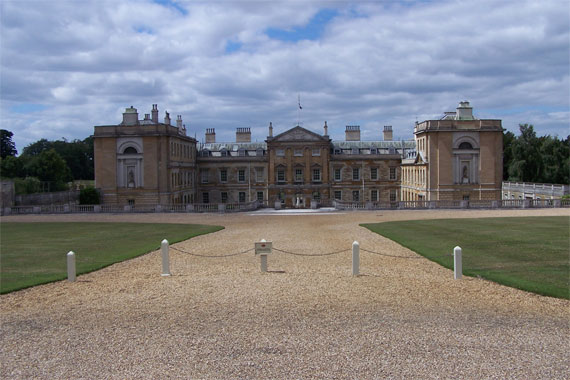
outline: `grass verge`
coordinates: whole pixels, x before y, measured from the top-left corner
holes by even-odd
[[[452,253],[455,246],[461,246],[463,253],[463,274],[470,276],[478,276],[505,285],[547,296],[569,299],[570,217],[525,217],[430,220],[391,222],[361,225],[400,244],[449,269],[453,269],[453,257],[436,257],[446,253]]]
[[[118,262],[133,258],[158,249],[162,240],[167,239],[171,244],[192,238],[196,236],[221,230],[224,227],[192,224],[106,223],[1,223],[0,228],[0,293],[5,293],[40,284],[61,280],[67,278],[66,255],[70,250],[76,252],[76,266],[78,275],[97,270]]]

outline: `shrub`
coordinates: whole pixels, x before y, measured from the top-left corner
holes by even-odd
[[[85,188],[80,190],[79,200],[80,204],[85,205],[91,205],[100,204],[100,195],[98,191],[98,190],[93,187],[87,187]]]
[[[15,193],[18,195],[25,194],[31,194],[41,192],[42,186],[41,182],[38,178],[34,177],[28,177],[24,178],[14,178]]]

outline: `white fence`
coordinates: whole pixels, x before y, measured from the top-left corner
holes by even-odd
[[[457,201],[411,201],[389,202],[356,202],[334,201],[334,207],[339,210],[361,210],[404,209],[487,209],[510,208],[570,208],[570,200],[562,200],[558,199],[552,200],[544,200],[516,199],[514,200],[497,200],[493,201],[489,200]]]

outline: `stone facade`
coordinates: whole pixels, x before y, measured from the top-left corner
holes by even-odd
[[[131,107],[125,111],[122,124],[106,126],[96,126],[94,135],[95,175],[95,186],[102,191],[102,204],[137,205],[145,205],[191,203],[195,202],[196,140],[187,136],[180,115],[176,127],[171,125],[169,115],[166,111],[164,123],[158,122],[158,109],[154,104],[152,118],[147,113],[144,120],[139,120],[135,109]]]
[[[175,128],[167,112],[164,123],[158,123],[158,108],[153,104],[152,118],[147,114],[144,120],[138,120],[136,109],[127,107],[121,125],[95,127],[95,158],[96,186],[101,189],[104,203],[124,205],[149,204],[245,203],[258,200],[269,206],[292,207],[310,207],[317,204],[328,205],[335,201],[367,203],[427,200],[453,200],[500,199],[502,171],[502,130],[500,120],[479,120],[474,118],[468,102],[462,102],[455,113],[447,113],[442,120],[429,120],[415,125],[413,141],[392,141],[392,126],[384,126],[384,140],[360,141],[360,126],[346,126],[345,141],[330,140],[326,121],[322,135],[299,126],[292,128],[274,136],[271,122],[265,142],[252,143],[250,128],[237,128],[235,142],[216,142],[215,129],[206,130],[206,143],[200,144],[187,136],[180,115]]]
[[[414,131],[417,148],[417,155],[403,160],[402,167],[404,174],[402,181],[402,199],[406,201],[437,200],[501,200],[502,166],[502,143],[503,131],[500,120],[486,120],[476,119],[468,102],[461,102],[455,112],[446,112],[442,120],[429,120],[416,124]]]

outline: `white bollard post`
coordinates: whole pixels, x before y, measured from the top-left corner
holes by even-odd
[[[76,270],[75,255],[73,251],[69,251],[67,255],[67,269],[68,281],[71,282],[75,282],[76,280]]]
[[[455,280],[463,278],[462,277],[462,249],[458,246],[457,245],[454,249],[454,278]]]
[[[355,240],[352,245],[352,275],[354,276],[358,276],[359,274],[359,243]]]
[[[169,245],[168,241],[165,239],[161,242],[162,260],[162,272],[161,276],[170,276],[169,257]]]

